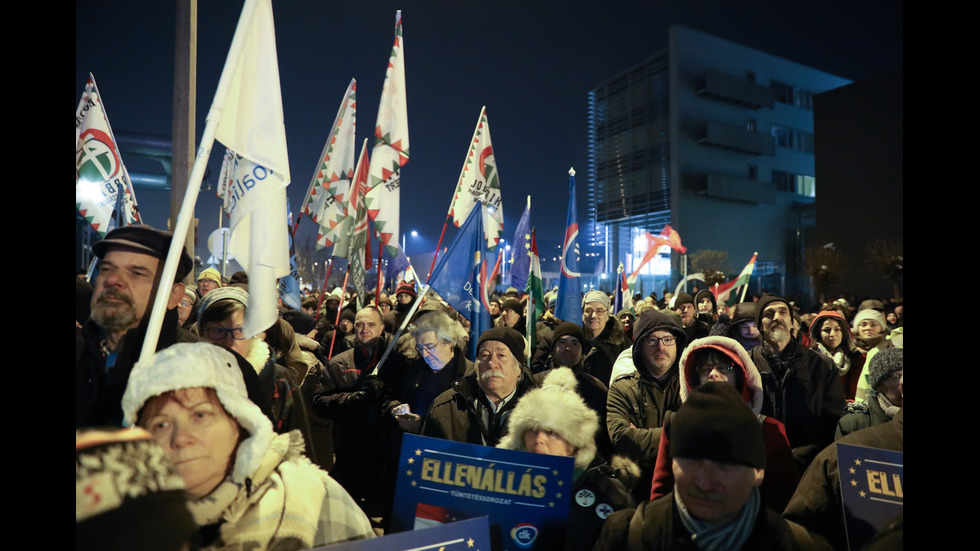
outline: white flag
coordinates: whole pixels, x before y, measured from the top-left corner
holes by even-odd
[[[282,107],[271,0],[260,0],[246,37],[244,46],[215,136],[236,154],[229,174],[228,204],[231,234],[229,250],[246,269],[249,277],[250,303],[246,311],[245,332],[247,336],[253,336],[269,328],[278,319],[276,279],[290,272],[286,212],[286,188],[290,180]]]

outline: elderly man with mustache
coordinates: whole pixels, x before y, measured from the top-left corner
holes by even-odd
[[[788,301],[773,295],[763,295],[756,307],[756,324],[762,334],[763,342],[750,353],[761,375],[764,391],[764,400],[761,413],[779,420],[785,425],[787,436],[800,472],[804,472],[817,453],[833,441],[837,423],[841,416],[846,402],[843,385],[836,368],[829,358],[802,346],[791,338],[792,314]]]
[[[456,380],[450,389],[438,396],[434,401],[423,423],[422,435],[480,445],[495,446],[504,434],[507,418],[522,395],[537,386],[527,368],[524,353],[524,340],[520,333],[509,327],[497,327],[485,331],[480,337],[477,347],[477,372]]]

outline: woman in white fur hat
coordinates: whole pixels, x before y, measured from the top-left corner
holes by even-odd
[[[185,484],[189,510],[198,525],[204,548],[299,549],[373,537],[370,522],[344,489],[303,455],[304,443],[299,430],[277,436],[268,418],[248,397],[238,360],[224,348],[205,343],[182,343],[165,349],[134,367],[122,402],[126,423],[147,428],[175,464]]]
[[[590,550],[598,537],[606,517],[614,511],[634,506],[630,490],[639,473],[639,466],[624,457],[614,457],[610,464],[597,455],[596,434],[598,427],[598,416],[575,391],[577,382],[573,371],[565,366],[550,371],[540,387],[523,396],[509,416],[507,433],[496,447],[500,448],[562,456],[573,457],[575,461],[571,504],[565,550]]]

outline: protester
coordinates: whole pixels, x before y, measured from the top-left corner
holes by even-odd
[[[872,391],[867,402],[855,402],[848,404],[844,415],[837,425],[836,439],[859,430],[885,423],[893,419],[903,405],[903,389],[898,385],[903,376],[903,348],[888,348],[875,353],[869,363],[869,369]]]
[[[586,340],[583,344],[596,349],[590,356],[588,364],[588,372],[601,381],[608,381],[611,376],[613,365],[621,352],[631,346],[632,342],[625,332],[619,320],[609,312],[612,306],[609,296],[604,292],[597,290],[591,290],[584,295],[582,303],[583,313],[582,329]]]
[[[201,533],[202,545],[209,548],[306,548],[373,537],[370,523],[343,488],[301,454],[305,444],[299,431],[276,435],[267,417],[249,398],[235,357],[229,351],[207,343],[177,344],[136,365],[123,399],[126,423],[147,428],[175,464],[185,485],[188,507]]]
[[[811,324],[810,332],[813,343],[812,349],[832,360],[840,375],[845,392],[845,396],[849,401],[854,399],[859,380],[865,361],[866,354],[863,354],[855,348],[854,339],[849,326],[844,318],[837,311],[821,311]]]

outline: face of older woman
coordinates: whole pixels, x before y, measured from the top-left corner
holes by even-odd
[[[185,484],[188,497],[193,500],[208,495],[221,483],[233,462],[232,456],[236,449],[240,432],[237,423],[205,389],[199,387],[177,391],[170,397],[156,397],[166,400],[162,407],[147,419],[144,424],[174,463]]]
[[[550,455],[567,457],[573,455],[574,451],[573,447],[563,438],[555,432],[544,430],[527,430],[524,434],[524,439],[525,447],[529,452]]]

